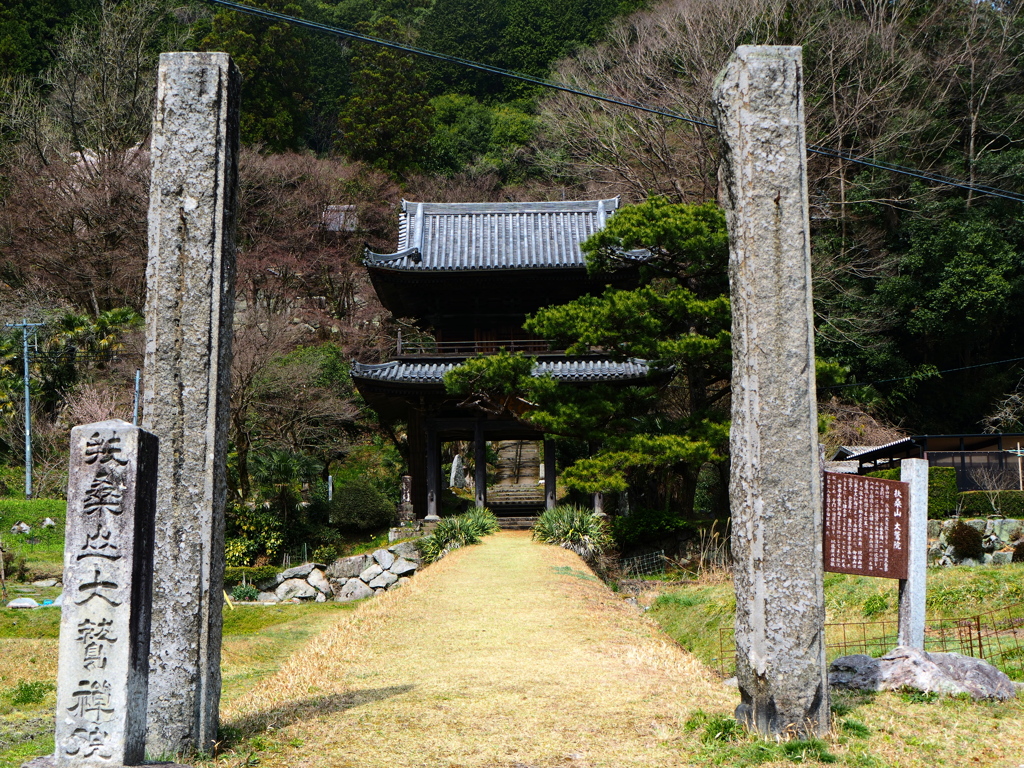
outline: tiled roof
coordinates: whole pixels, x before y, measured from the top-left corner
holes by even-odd
[[[422,203],[403,201],[400,222],[398,250],[393,254],[366,253],[366,265],[398,270],[429,271],[549,268],[585,268],[585,260],[579,246],[588,237],[604,227],[606,220],[619,206],[618,198],[604,200],[513,203]]]
[[[650,365],[644,360],[632,359],[620,362],[605,360],[584,360],[540,361],[535,365],[533,376],[551,375],[561,381],[597,382],[612,381],[625,381],[644,378],[650,371]],[[454,361],[414,363],[398,361],[375,365],[354,362],[352,368],[352,375],[358,378],[399,383],[441,383],[444,374],[460,363]]]
[[[897,447],[907,447],[915,444],[914,438],[910,437],[905,437],[880,446],[866,447],[858,452],[846,456],[846,460],[860,460],[874,454],[884,455],[888,451]]]

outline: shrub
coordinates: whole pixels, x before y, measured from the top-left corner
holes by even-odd
[[[443,518],[437,525],[432,534],[420,540],[420,548],[425,562],[431,563],[441,559],[450,552],[463,546],[478,543],[483,534],[477,522],[470,519],[466,514],[453,517]]]
[[[248,566],[259,550],[256,543],[244,538],[228,538],[225,542],[225,562],[228,567],[241,567]]]
[[[377,530],[388,526],[393,522],[395,515],[394,504],[387,497],[367,482],[360,480],[353,480],[334,490],[333,500],[329,502],[330,522],[341,527],[363,531]]]
[[[474,508],[460,516],[469,521],[479,529],[481,536],[489,535],[500,531],[500,525],[498,520],[494,513],[488,508]]]
[[[27,581],[29,575],[26,558],[23,556],[16,556],[14,552],[4,551],[2,557],[3,557],[4,573],[6,579],[22,582]]]
[[[1012,562],[1018,563],[1019,562],[1024,562],[1024,541],[1021,541],[1015,546],[1012,558]]]
[[[573,551],[585,559],[591,560],[604,551],[611,543],[610,536],[603,519],[594,515],[591,509],[572,505],[563,505],[546,511],[541,514],[533,529],[533,538],[544,543],[554,544]]]
[[[686,529],[688,525],[677,512],[663,509],[649,509],[640,507],[634,510],[629,515],[617,517],[612,524],[611,534],[618,546],[625,548],[640,544],[646,541],[658,540]]]
[[[251,584],[239,584],[232,589],[231,598],[236,601],[245,602],[253,602],[259,599],[259,590]]]
[[[55,685],[51,683],[42,681],[34,681],[32,682],[20,681],[10,692],[11,703],[15,705],[27,705],[38,704],[42,702],[48,692],[55,689]]]
[[[960,504],[960,513],[965,516],[973,516],[984,517],[996,513],[990,500],[994,495],[998,509],[998,513],[1011,518],[1024,518],[1024,493],[1018,490],[1005,490],[1000,492],[986,491],[970,491],[959,494]]]
[[[276,576],[280,569],[274,566],[246,567],[235,567],[229,566],[225,569],[224,580],[225,587],[230,587],[244,582],[250,584],[257,584],[270,579]]]
[[[327,544],[316,547],[313,551],[312,557],[315,562],[321,563],[329,565],[335,561],[339,556],[337,549],[334,545]]]
[[[949,531],[946,536],[946,540],[953,548],[955,556],[959,559],[980,559],[983,554],[983,536],[978,530],[959,520]]]

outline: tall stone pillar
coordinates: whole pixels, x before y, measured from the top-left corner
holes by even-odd
[[[800,47],[740,46],[715,83],[713,106],[724,148],[720,174],[729,230],[733,360],[730,494],[732,511],[736,620],[737,677],[742,700],[736,718],[763,734],[823,734],[829,729],[829,699],[825,660],[822,540],[822,504],[818,451],[801,53]]]
[[[475,423],[474,436],[474,470],[475,504],[476,508],[484,508],[487,504],[487,487],[486,444],[484,438],[483,422],[482,418],[478,418]]]
[[[143,425],[160,439],[158,478],[147,749],[151,756],[170,755],[193,749],[208,750],[216,742],[220,691],[221,618],[224,558],[224,519],[232,325],[234,301],[239,89],[239,73],[225,53],[165,53],[160,56],[156,105],[151,144],[151,184],[146,314],[147,328]]]
[[[544,464],[545,486],[545,509],[553,509],[557,504],[556,469],[555,454],[555,443],[553,439],[549,437],[544,437]]]
[[[908,483],[910,487],[910,504],[908,512],[907,537],[906,545],[908,549],[908,578],[899,580],[898,645],[925,649],[927,559],[928,542],[927,537],[928,505],[928,461],[924,459],[902,459],[901,464],[901,481]]]

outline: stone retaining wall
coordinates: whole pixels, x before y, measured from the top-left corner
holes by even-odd
[[[929,547],[929,562],[943,566],[962,565],[1003,564],[1012,562],[1014,547],[1024,539],[1024,520],[1003,518],[989,519],[975,519],[953,518],[945,520],[929,520],[928,525]],[[982,533],[984,552],[981,561],[970,558],[958,559],[946,539],[948,533],[958,522],[963,522]]]

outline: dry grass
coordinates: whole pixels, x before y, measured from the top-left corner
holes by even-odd
[[[261,687],[235,701],[225,712],[225,721],[267,749],[259,754],[260,766],[559,766],[697,765],[700,743],[681,726],[698,707],[727,713],[735,706],[736,692],[723,687],[700,662],[665,639],[656,626],[608,590],[572,552],[531,542],[526,534],[505,533],[488,538],[483,545],[459,550],[415,578],[406,588],[372,600],[325,632]],[[237,762],[238,754],[223,759]]]

